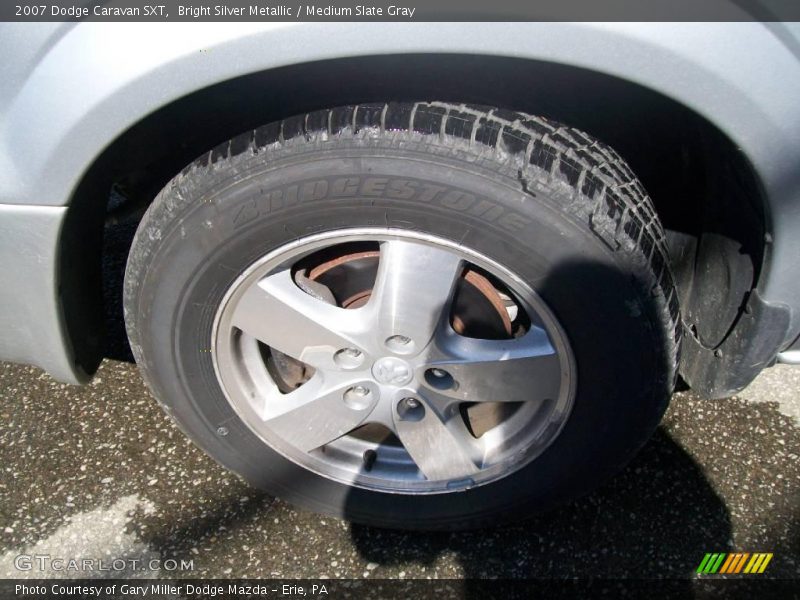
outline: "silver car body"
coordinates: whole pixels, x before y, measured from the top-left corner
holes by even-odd
[[[762,300],[791,308],[790,324],[781,350],[788,350],[800,332],[800,133],[800,25],[784,23],[375,23],[241,23],[221,24],[199,23],[46,23],[0,25],[0,152],[0,359],[38,365],[63,382],[79,383],[88,378],[77,366],[64,321],[59,288],[59,239],[76,185],[101,153],[120,134],[153,111],[196,90],[243,75],[324,59],[411,53],[489,55],[529,59],[585,68],[645,86],[700,114],[730,138],[751,162],[760,180],[767,202],[767,229],[774,242],[757,287]]]

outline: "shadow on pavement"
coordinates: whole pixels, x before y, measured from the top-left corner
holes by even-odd
[[[711,488],[699,466],[662,428],[657,433],[625,470],[598,491],[569,505],[512,527],[463,533],[407,533],[356,525],[350,526],[353,542],[364,559],[382,565],[417,561],[433,567],[440,555],[455,555],[467,578],[690,578],[705,552],[730,550],[731,526],[728,512],[723,502]]]

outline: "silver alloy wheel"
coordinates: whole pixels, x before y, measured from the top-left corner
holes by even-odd
[[[349,485],[388,492],[437,493],[477,486],[503,477],[532,461],[557,437],[570,412],[575,388],[575,364],[566,336],[547,307],[520,278],[490,259],[442,238],[386,228],[346,229],[307,237],[278,248],[249,267],[229,288],[216,315],[212,335],[212,359],[221,388],[236,413],[260,439],[290,460],[318,474]],[[524,331],[508,339],[483,339],[457,334],[449,318],[456,283],[467,265],[477,267],[501,284],[517,310],[529,320]],[[368,241],[376,244],[377,270],[370,296],[361,306],[346,308],[335,305],[328,292],[298,279],[295,266],[314,253],[350,243]],[[296,389],[285,391],[268,365],[269,352],[285,355],[311,373]],[[465,408],[498,407],[490,427],[477,436],[465,414]],[[387,435],[375,437],[375,429]]]

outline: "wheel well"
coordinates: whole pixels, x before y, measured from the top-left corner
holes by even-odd
[[[164,184],[197,156],[240,133],[287,116],[336,105],[382,101],[443,100],[496,106],[544,116],[584,130],[613,147],[627,160],[652,197],[667,234],[685,324],[704,347],[713,348],[721,344],[740,316],[751,290],[755,287],[764,257],[765,205],[760,183],[746,159],[718,129],[686,107],[652,90],[604,74],[551,63],[498,57],[463,55],[391,55],[309,63],[252,74],[199,90],[148,115],[115,140],[92,165],[74,193],[63,237],[61,285],[65,318],[80,364],[91,373],[103,354],[121,358],[129,357],[122,328],[121,283],[128,248],[138,217]],[[104,351],[88,340],[105,325],[112,342]]]

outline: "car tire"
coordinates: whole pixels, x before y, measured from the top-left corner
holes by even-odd
[[[651,435],[662,416],[675,382],[680,342],[678,301],[669,268],[664,234],[651,201],[621,156],[588,134],[539,117],[491,108],[433,102],[346,106],[293,117],[234,138],[196,160],[162,189],[140,223],[129,255],[124,288],[125,318],[132,351],[150,390],[183,431],[213,458],[259,488],[308,509],[368,524],[407,529],[462,529],[515,521],[584,495],[621,468]],[[337,352],[346,351],[367,363],[351,367],[365,382],[332,392],[340,396],[288,421],[262,415],[273,403],[256,397],[262,390],[280,405],[292,390],[275,390],[286,384],[297,392],[341,381],[324,369],[352,369]],[[313,259],[350,281],[372,272],[359,313],[349,314],[333,283],[324,285],[301,265]],[[282,272],[302,289],[278,306],[273,292],[264,312],[253,318],[247,294]],[[550,366],[539,371],[532,351],[489,365],[490,348],[532,347],[535,332]],[[376,442],[366,433],[343,432],[347,423],[362,425],[379,412],[388,437]],[[473,310],[490,334],[452,333]],[[476,435],[471,410],[491,397],[487,429]],[[439,395],[425,379],[439,363],[448,388]],[[401,327],[411,330],[415,351],[398,350],[391,342],[410,343]],[[336,348],[339,339],[365,340],[363,348]],[[425,315],[441,310],[433,330]],[[325,334],[306,328],[324,321]],[[472,438],[450,440],[467,429]],[[392,277],[403,283],[386,289]]]

